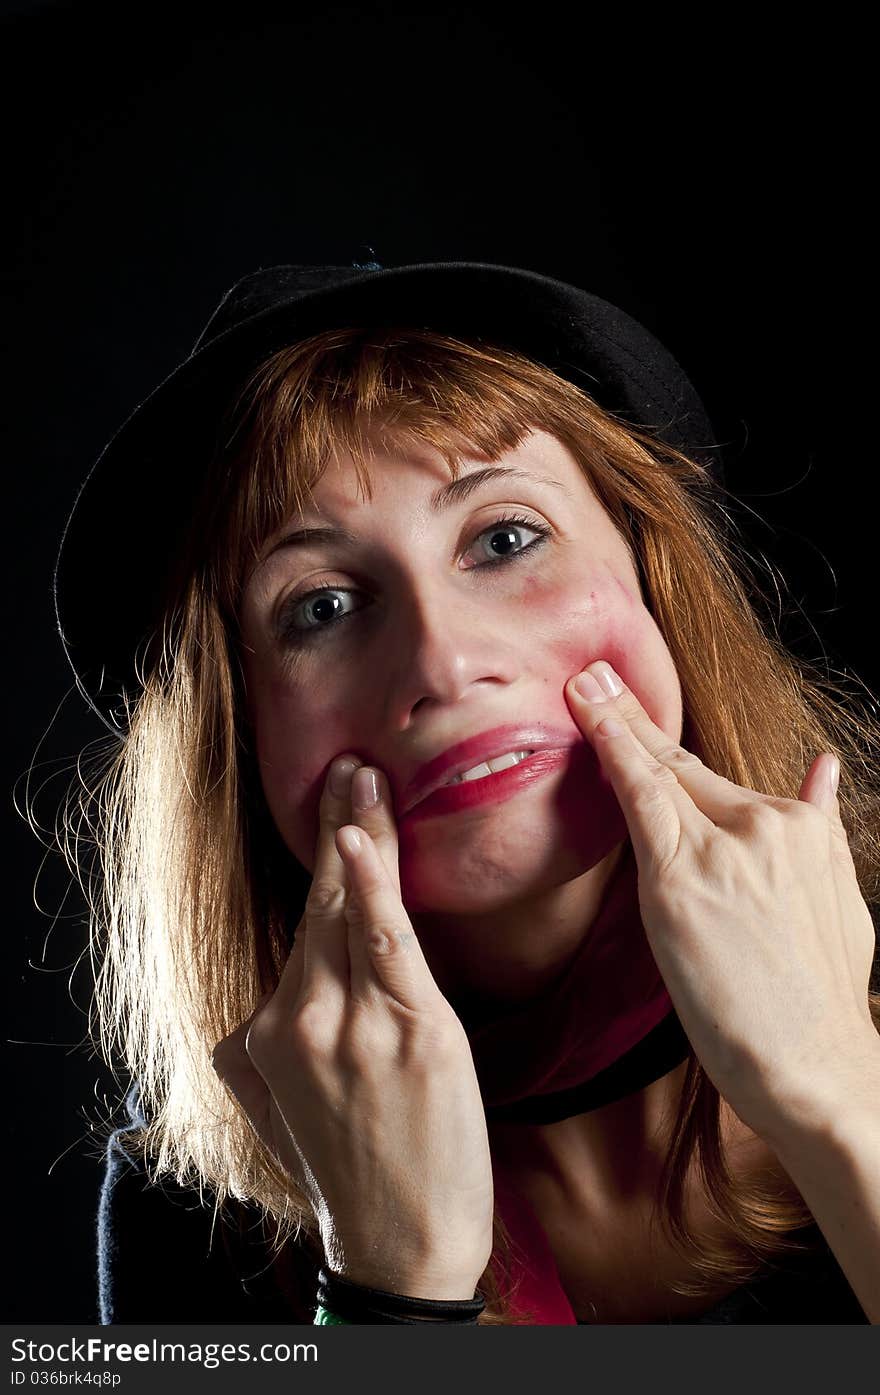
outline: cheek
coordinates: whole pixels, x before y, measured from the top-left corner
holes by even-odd
[[[568,584],[532,579],[522,599],[525,620],[523,628],[535,637],[542,681],[558,689],[563,709],[568,710],[562,690],[566,681],[596,659],[606,659],[641,698],[647,645],[652,631],[657,640],[659,635],[650,616],[641,603],[615,576],[596,585],[572,587],[570,578]]]
[[[287,846],[307,870],[312,871],[318,829],[318,810],[329,764],[342,750],[357,750],[350,711],[343,715],[328,703],[320,704],[279,684],[269,684],[260,692],[256,730],[256,748],[263,789],[270,812]]]
[[[674,664],[658,627],[639,596],[615,575],[592,587],[565,594],[561,588],[535,587],[525,602],[534,616],[539,606],[544,618],[546,682],[558,683],[562,703],[568,711],[561,689],[568,679],[599,658],[609,663],[639,700],[653,722],[675,739],[679,737],[682,715],[679,684]]]

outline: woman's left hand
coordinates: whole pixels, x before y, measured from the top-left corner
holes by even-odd
[[[796,800],[764,795],[723,778],[657,728],[628,687],[598,703],[579,696],[573,677],[564,688],[573,718],[591,744],[624,814],[637,863],[640,911],[648,942],[682,1025],[702,1066],[739,1118],[772,1145],[794,1129],[821,1125],[850,1089],[858,1090],[866,1063],[880,1058],[880,1040],[868,1012],[868,984],[875,951],[874,923],[861,893],[831,777],[837,764],[833,752],[821,752],[808,769]],[[608,734],[599,726],[608,716],[620,721],[619,734]],[[599,660],[585,670],[599,677],[611,667]]]

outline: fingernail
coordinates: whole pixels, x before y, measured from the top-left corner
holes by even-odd
[[[335,796],[342,797],[348,793],[353,773],[361,763],[354,758],[345,758],[333,762],[330,771],[330,789]]]
[[[343,827],[336,835],[344,850],[353,855],[357,854],[362,848],[362,841],[360,832],[354,828],[348,827]]]
[[[378,783],[375,771],[369,768],[361,768],[355,772],[352,782],[352,802],[358,809],[366,809],[374,807],[378,803],[379,797]]]
[[[612,697],[619,697],[623,691],[623,685],[611,665],[604,660],[594,667],[594,673],[600,683],[605,689],[607,694]]]
[[[575,681],[574,686],[579,695],[587,701],[593,703],[603,702],[607,700],[608,695],[591,672],[582,672]]]

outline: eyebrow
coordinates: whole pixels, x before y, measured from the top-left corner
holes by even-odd
[[[513,467],[491,466],[459,477],[433,493],[429,501],[434,512],[443,512],[465,501],[484,484],[511,477],[536,483],[554,485],[571,499],[571,494],[567,487],[559,481]],[[353,547],[358,545],[358,537],[343,529],[319,526],[299,528],[285,535],[274,544],[260,561],[259,567],[263,566],[273,554],[283,549],[338,543]]]

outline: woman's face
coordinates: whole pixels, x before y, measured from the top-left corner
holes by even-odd
[[[591,748],[571,718],[563,691],[566,680],[598,657],[609,661],[672,741],[682,735],[682,696],[671,656],[644,602],[629,551],[567,448],[546,432],[534,431],[496,463],[466,456],[456,485],[441,454],[428,446],[378,447],[371,465],[372,499],[359,497],[354,462],[345,456],[330,465],[313,491],[315,504],[268,541],[245,587],[241,615],[247,695],[262,783],[270,811],[287,847],[310,872],[314,866],[318,806],[330,762],[345,752],[381,769],[390,781],[399,836],[401,893],[409,911],[487,913],[573,880],[597,865],[628,836],[625,821]],[[407,810],[421,772],[449,749],[473,740],[449,769],[428,771],[441,780],[503,752],[537,750],[523,765],[428,797]],[[293,542],[283,539],[301,529],[332,530]]]

